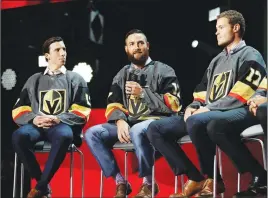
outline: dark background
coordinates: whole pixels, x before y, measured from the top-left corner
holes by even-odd
[[[246,32],[244,38],[247,44],[259,50],[266,60],[267,40],[267,6],[265,0],[155,0],[102,0],[94,1],[94,6],[104,17],[104,27],[103,31],[104,45],[99,45],[89,41],[89,19],[90,9],[87,1],[80,0],[71,2],[39,5],[6,10],[2,10],[2,63],[2,73],[9,67],[17,73],[17,84],[10,92],[1,87],[2,96],[1,101],[2,125],[1,132],[2,160],[2,179],[9,188],[1,188],[9,192],[12,185],[12,175],[11,162],[13,158],[11,142],[11,135],[17,126],[13,123],[11,115],[12,107],[18,98],[20,90],[28,78],[34,73],[39,72],[46,68],[38,68],[38,55],[41,55],[41,47],[46,38],[53,36],[61,36],[66,44],[68,54],[66,67],[71,70],[79,62],[88,62],[94,70],[93,78],[89,85],[93,108],[106,108],[106,99],[112,79],[115,75],[128,61],[124,49],[124,38],[126,33],[133,28],[141,29],[146,35],[150,44],[150,55],[152,59],[161,61],[174,68],[179,79],[184,106],[191,102],[193,90],[202,77],[204,72],[213,56],[202,50],[191,47],[192,40],[197,39],[217,48],[215,33],[215,21],[208,22],[208,11],[218,6],[222,6],[226,9],[234,9],[240,11],[246,19]],[[94,63],[97,58],[100,62],[98,69]]]

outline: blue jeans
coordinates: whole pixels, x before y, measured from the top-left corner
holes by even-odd
[[[117,134],[117,125],[109,123],[97,125],[88,129],[85,134],[85,139],[92,153],[98,162],[102,169],[106,177],[114,176],[120,172],[116,161],[112,152],[112,148],[115,143],[119,141]],[[130,132],[131,140],[134,146],[139,165],[139,177],[144,177],[152,174],[153,158],[154,151],[150,143],[147,138],[146,133],[148,125],[154,120],[147,120],[141,122],[134,125],[130,128]]]
[[[226,111],[211,111],[193,115],[188,118],[186,122],[186,126],[187,130],[196,149],[198,155],[202,173],[208,175],[208,177],[213,178],[213,164],[216,146],[219,142],[216,140],[215,136],[221,133],[232,133],[231,139],[226,136],[225,141],[234,141],[236,142],[232,148],[238,148],[236,149],[232,149],[232,152],[236,152],[236,155],[242,155],[246,148],[241,142],[240,134],[243,130],[252,125],[256,124],[256,119],[254,119],[250,112],[244,107]],[[236,126],[235,130],[222,130],[225,126]],[[222,120],[226,120],[225,121],[224,125],[214,124]],[[240,163],[245,163],[245,161]]]
[[[36,190],[37,189],[43,192],[47,190],[47,186],[50,181],[60,166],[64,159],[68,150],[69,145],[72,143],[73,137],[73,132],[70,126],[63,123],[61,123],[48,129],[39,128],[32,124],[27,124],[22,126],[15,131],[12,135],[12,141],[13,147],[19,158],[23,163],[25,167],[29,170],[31,177],[37,180]],[[35,144],[39,141],[44,141],[42,140],[49,141],[52,145],[51,150],[43,172],[42,174],[40,167],[32,150]]]

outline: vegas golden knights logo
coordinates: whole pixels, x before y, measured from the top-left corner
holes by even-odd
[[[217,100],[226,96],[228,92],[228,87],[231,75],[231,70],[229,71],[214,75],[213,77],[212,86],[210,91],[209,102],[210,103],[217,101]]]
[[[45,114],[50,115],[57,115],[65,111],[66,101],[66,90],[62,90],[64,89],[60,90],[52,90],[40,91],[40,95],[39,100],[40,100],[39,107],[39,111]]]
[[[141,102],[141,100],[131,95],[129,100],[128,111],[129,111],[129,115],[132,117],[140,117],[141,115],[145,115],[148,110],[148,108],[145,104]]]

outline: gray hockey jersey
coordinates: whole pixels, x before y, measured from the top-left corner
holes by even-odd
[[[267,83],[266,65],[260,53],[255,49],[246,45],[244,41],[241,41],[235,48],[228,53],[224,50],[213,59],[206,71],[200,84],[196,88],[193,95],[195,100],[188,106],[195,108],[198,108],[203,105],[211,110],[228,110],[241,107],[246,105],[247,100],[253,96],[260,85],[265,83],[265,78]]]
[[[141,69],[135,70],[134,74],[138,77],[135,80],[131,79],[130,80],[139,82],[143,89],[143,97],[139,98],[132,96],[127,96],[125,93],[125,83],[128,79],[132,70],[133,65],[127,65],[122,68],[117,74],[114,78],[111,86],[107,101],[108,105],[107,106],[105,115],[109,123],[121,119],[134,123],[140,120],[153,119],[158,119],[163,116],[169,116],[176,113],[180,111],[181,107],[180,96],[180,90],[178,81],[175,73],[173,69],[167,65],[158,61],[152,61]]]
[[[81,125],[85,124],[88,119],[90,114],[91,108],[89,93],[87,85],[84,79],[78,74],[70,71],[66,71],[66,75],[62,73],[57,75],[51,76],[47,74],[39,73],[33,75],[29,78],[25,84],[15,105],[12,111],[12,116],[14,121],[19,125],[23,125],[29,123],[38,115],[55,115],[64,123],[71,125]]]

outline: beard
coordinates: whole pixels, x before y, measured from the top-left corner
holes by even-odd
[[[135,65],[145,65],[146,62],[148,58],[148,53],[145,53],[141,55],[137,58],[135,58],[135,54],[133,54],[127,53],[128,59],[128,60],[134,64]]]
[[[218,46],[225,48],[226,47],[231,44],[234,40],[235,39],[234,36],[231,36],[231,37],[224,39],[226,40],[221,40],[220,43],[218,41]]]

